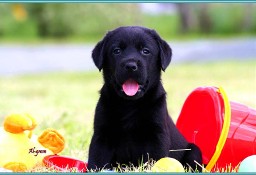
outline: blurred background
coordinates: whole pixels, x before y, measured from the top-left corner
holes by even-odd
[[[198,86],[223,86],[231,100],[256,108],[256,4],[252,3],[176,3],[110,3],[44,3],[8,4],[0,3],[0,122],[6,116],[12,113],[29,112],[36,118],[39,124],[36,132],[38,133],[47,127],[53,127],[60,130],[67,140],[67,146],[63,154],[67,154],[83,159],[87,156],[87,149],[91,136],[94,111],[99,96],[98,92],[103,84],[101,75],[93,64],[91,57],[91,52],[96,43],[104,36],[106,32],[122,25],[139,25],[154,29],[169,43],[173,50],[172,63],[163,75],[163,82],[168,95],[168,109],[175,122],[188,94]]]
[[[56,71],[65,71],[90,70],[95,68],[90,58],[93,45],[103,37],[107,31],[123,25],[140,25],[155,29],[165,40],[169,41],[174,51],[174,55],[173,62],[193,62],[226,59],[242,59],[255,58],[256,14],[256,4],[252,3],[247,4],[231,3],[194,3],[190,4],[184,3],[135,3],[131,4],[125,3],[114,4],[86,3],[55,3],[42,4],[38,3],[18,4],[1,4],[0,5],[0,63],[3,67],[0,71],[0,75],[12,75],[24,73],[30,73]],[[19,63],[14,65],[13,62]]]
[[[7,41],[11,40],[16,41],[33,41],[43,39],[69,39],[73,41],[93,42],[99,39],[109,30],[122,25],[143,25],[151,28],[155,28],[163,37],[167,39],[204,36],[217,36],[252,35],[256,35],[256,4],[251,3],[247,4],[231,3],[194,3],[190,4],[182,3],[175,4],[171,3],[159,3],[129,4],[125,3],[115,4],[89,4],[69,3],[55,4],[51,3],[45,4],[29,4],[0,4],[0,14],[1,18],[0,27],[0,37]]]

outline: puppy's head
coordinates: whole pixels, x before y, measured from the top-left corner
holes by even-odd
[[[171,61],[172,51],[168,44],[153,30],[141,27],[133,26],[121,27],[107,33],[105,37],[97,44],[93,50],[92,55],[93,60],[98,69],[103,71],[104,80],[106,84],[115,89],[118,95],[126,99],[137,99],[143,96],[148,90],[156,85],[160,80],[160,75],[161,69],[164,71]]]

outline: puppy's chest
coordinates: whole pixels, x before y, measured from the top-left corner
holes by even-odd
[[[118,109],[113,111],[108,114],[111,116],[109,116],[111,123],[108,123],[108,125],[116,129],[116,131],[125,134],[129,133],[129,135],[132,134],[136,134],[140,133],[144,134],[143,132],[146,130],[150,129],[153,130],[154,124],[153,120],[152,122],[152,117],[150,113],[146,111],[141,109],[125,108],[120,108]]]
[[[129,113],[124,114],[121,117],[119,112],[116,117],[118,117],[109,121],[106,128],[108,128],[106,134],[109,139],[113,141],[110,142],[115,144],[111,146],[115,146],[125,148],[130,151],[135,152],[138,147],[144,147],[153,140],[157,140],[159,133],[159,127],[157,127],[156,123],[151,120],[149,116],[146,116],[140,113],[135,111],[132,111]]]
[[[145,143],[150,142],[155,139],[156,140],[162,131],[163,127],[160,126],[160,122],[156,121],[156,116],[154,112],[153,113],[154,109],[144,105],[138,106],[130,106],[128,105],[124,106],[120,106],[112,108],[112,106],[105,110],[104,115],[105,120],[104,125],[104,132],[101,133],[113,142],[110,143],[120,142],[122,144],[130,145],[130,143]]]
[[[123,141],[121,142],[125,142],[134,141],[138,142],[142,140],[146,141],[147,140],[147,136],[145,136],[149,134],[154,135],[158,133],[155,131],[154,125],[149,121],[144,121],[144,122],[138,119],[134,118],[135,119],[129,119],[121,120],[113,122],[107,126],[109,133],[108,131],[108,136],[113,137],[111,136],[116,136],[120,138],[118,139]]]

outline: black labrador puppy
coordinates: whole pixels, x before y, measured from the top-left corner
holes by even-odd
[[[185,167],[190,167],[194,170],[202,170],[196,165],[202,163],[201,152],[197,146],[188,142],[177,129],[174,123],[168,114],[166,102],[166,93],[161,82],[161,70],[165,70],[171,61],[172,51],[168,44],[153,30],[142,27],[134,26],[120,27],[107,33],[103,40],[97,44],[92,53],[92,57],[95,64],[99,70],[103,70],[104,84],[100,92],[100,98],[96,108],[94,122],[94,133],[91,142],[89,152],[88,169],[113,168],[119,164],[124,164],[128,165],[132,164],[136,166],[142,162],[148,161],[148,158],[155,160],[165,157],[171,157],[176,159],[182,163]],[[187,149],[182,151],[171,151],[171,150]]]

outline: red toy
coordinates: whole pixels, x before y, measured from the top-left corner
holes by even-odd
[[[244,105],[234,102],[230,102],[222,88],[208,87],[199,87],[194,90],[187,98],[182,108],[181,112],[177,121],[176,126],[189,142],[192,142],[199,146],[202,151],[203,157],[203,164],[207,165],[206,168],[207,171],[213,171],[217,168],[219,170],[223,168],[225,169],[230,168],[236,168],[241,161],[245,158],[256,153],[256,110],[250,108]]]
[[[54,155],[50,155],[45,157],[44,156],[43,162],[47,167],[52,168],[55,170],[63,172],[68,172],[72,171],[77,172],[86,172],[87,170],[87,164],[84,162],[80,160],[71,158],[71,157],[62,156]]]

